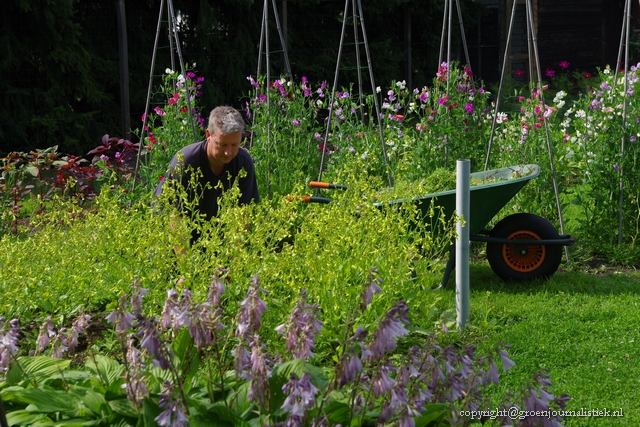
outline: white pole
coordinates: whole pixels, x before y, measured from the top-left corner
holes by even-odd
[[[457,325],[458,329],[462,329],[469,321],[470,304],[469,289],[469,258],[470,236],[469,228],[470,210],[470,161],[466,159],[457,160],[456,193],[456,214],[462,218],[457,221],[456,226],[457,239],[456,244],[456,299]]]

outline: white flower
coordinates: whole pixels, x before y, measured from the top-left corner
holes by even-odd
[[[605,74],[610,74],[610,70],[611,69],[607,68],[602,72]]]
[[[169,68],[166,68],[165,73],[168,74],[172,74],[175,72]]]
[[[185,78],[181,73],[177,78],[178,82],[183,83],[185,82]]]
[[[381,89],[379,85],[377,88],[376,86],[376,93],[380,93],[381,91]]]
[[[396,82],[396,86],[400,89],[403,90],[406,88],[406,81],[404,80],[400,82]]]
[[[561,90],[557,92],[553,100],[554,103],[557,103],[563,99],[567,94],[567,93]]]

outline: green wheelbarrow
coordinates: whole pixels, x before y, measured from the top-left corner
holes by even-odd
[[[557,271],[562,259],[562,246],[569,246],[575,244],[575,238],[570,235],[560,235],[553,225],[543,217],[528,213],[519,213],[507,216],[501,220],[490,231],[486,227],[494,217],[529,181],[539,175],[540,170],[538,165],[530,165],[514,166],[472,173],[470,192],[470,216],[467,220],[471,241],[485,242],[487,259],[494,273],[505,281],[525,281],[552,276]],[[456,190],[449,190],[408,198],[392,200],[384,204],[394,206],[410,203],[415,205],[427,216],[433,205],[448,219],[452,218],[456,209]],[[451,249],[440,288],[446,284],[455,266],[455,244]],[[308,185],[313,188],[346,189],[346,186],[321,182],[312,182]],[[332,199],[321,197],[304,197],[305,202],[330,203]],[[384,208],[383,202],[374,204]]]

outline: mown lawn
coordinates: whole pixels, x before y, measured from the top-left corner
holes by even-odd
[[[565,417],[564,424],[568,426],[640,426],[640,345],[638,304],[640,291],[640,274],[632,269],[622,272],[579,269],[558,272],[550,280],[525,283],[504,283],[496,277],[486,262],[476,262],[471,265],[471,319],[467,332],[477,341],[481,354],[483,348],[501,341],[512,346],[509,355],[517,364],[509,371],[501,374],[501,382],[493,391],[496,397],[519,388],[540,369],[546,370],[553,384],[552,391],[556,397],[566,392],[571,398],[565,409],[584,413],[595,410],[623,413],[621,417],[606,416],[576,417]],[[444,290],[433,291],[442,306],[453,307],[452,313],[455,317],[455,280],[453,276]]]

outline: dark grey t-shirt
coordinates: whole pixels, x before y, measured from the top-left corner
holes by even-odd
[[[238,204],[248,204],[253,201],[258,202],[259,196],[253,160],[244,148],[240,148],[236,157],[229,163],[225,165],[221,177],[214,174],[209,165],[206,152],[207,140],[189,145],[180,150],[173,158],[170,163],[169,172],[163,181],[159,183],[154,192],[154,196],[161,194],[163,186],[167,181],[178,182],[186,189],[190,202],[198,198],[198,211],[206,216],[207,221],[218,214],[218,199],[223,192],[231,188],[237,179],[241,194]],[[191,176],[190,169],[198,169],[203,173],[198,178],[197,195],[195,190],[190,184]],[[246,176],[239,178],[240,170],[246,171]],[[183,160],[178,164],[179,153],[183,154]],[[222,183],[222,188],[219,188],[219,183]]]

